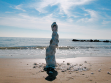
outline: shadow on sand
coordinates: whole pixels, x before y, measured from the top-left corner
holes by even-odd
[[[48,70],[44,70],[46,71],[48,75],[45,79],[48,81],[52,81],[56,79],[56,77],[58,74],[59,73],[55,70],[53,69],[49,70],[51,69],[46,69]],[[50,72],[51,72],[51,73],[50,74]]]

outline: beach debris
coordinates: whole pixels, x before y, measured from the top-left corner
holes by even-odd
[[[84,75],[86,74],[81,74]]]
[[[69,79],[67,81],[71,79],[75,79],[72,77],[66,77]]]
[[[92,71],[91,74],[94,74]]]
[[[87,61],[84,61],[84,63],[87,63]]]
[[[65,63],[67,64],[63,63],[57,63],[55,69],[56,70],[61,70],[59,71],[64,72],[68,71],[70,75],[70,71],[72,74],[72,72],[77,71],[82,72],[83,71],[87,71],[89,69],[87,67],[82,64],[75,64],[75,65],[71,63]],[[37,63],[39,64],[35,63],[32,65],[34,65],[33,68],[40,68],[40,70],[41,68],[40,72],[44,72],[45,71],[41,69],[44,69],[46,66],[46,64],[44,63]],[[98,69],[98,71],[101,71],[101,69]],[[90,74],[95,74],[93,73],[92,73]],[[29,65],[28,63],[27,65]]]
[[[40,72],[44,72],[43,68],[41,71],[40,69]]]
[[[61,72],[65,72],[67,70],[61,70]]]
[[[38,66],[33,66],[33,68],[36,68]]]
[[[43,68],[47,67],[45,66],[44,64]]]
[[[58,64],[58,66],[61,66],[63,64]]]
[[[39,64],[39,68],[43,66],[42,64]]]
[[[67,68],[67,70],[70,70],[70,68]]]
[[[87,69],[87,67],[84,67],[84,69]]]
[[[86,76],[87,79],[89,76]]]
[[[77,64],[73,65],[76,66],[76,65]]]
[[[70,63],[67,63],[67,65],[70,65]]]
[[[110,67],[110,69],[111,69],[111,68]]]
[[[83,71],[86,71],[87,69],[87,67],[83,67]]]
[[[78,64],[75,65],[78,66]]]
[[[107,73],[108,74],[110,74],[109,70]]]
[[[91,79],[88,81],[93,81]]]
[[[98,72],[101,72],[101,69],[98,69]]]
[[[39,65],[36,63],[34,63],[34,65]]]
[[[74,64],[73,66],[78,66],[78,64]]]
[[[79,66],[82,66],[84,64],[79,64]]]
[[[83,70],[83,69],[80,65],[78,69],[81,73]]]
[[[71,70],[67,71],[70,72],[74,72]]]
[[[56,70],[61,70],[61,68],[60,67],[56,67]]]

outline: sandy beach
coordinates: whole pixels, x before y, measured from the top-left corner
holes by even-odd
[[[56,60],[58,64],[64,63],[63,62],[67,64],[68,63],[72,64],[81,65],[81,64],[88,69],[85,71],[69,71],[71,70],[64,71],[64,72],[59,69],[56,69],[56,78],[54,78],[51,80],[49,80],[48,74],[43,70],[43,66],[41,67],[37,67],[38,63],[39,64],[45,65],[45,60],[43,59],[0,59],[0,83],[51,83],[49,82],[54,83],[111,83],[111,57],[77,57],[77,58],[59,59]]]

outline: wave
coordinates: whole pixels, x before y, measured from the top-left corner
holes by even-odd
[[[99,47],[95,46],[60,46],[56,48],[59,49],[102,49],[100,48],[107,49],[111,49],[111,46],[97,46]],[[49,46],[23,46],[21,47],[0,47],[0,49],[45,49]]]

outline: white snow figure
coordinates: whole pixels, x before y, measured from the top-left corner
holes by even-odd
[[[59,43],[58,37],[59,37],[57,32],[58,28],[57,24],[55,23],[57,22],[53,22],[53,24],[51,26],[53,33],[52,34],[52,38],[51,38],[49,47],[47,47],[46,52],[46,59],[45,57],[46,63],[46,68],[50,67],[55,68],[56,64],[55,56],[56,50],[57,45],[58,47],[58,41]]]

